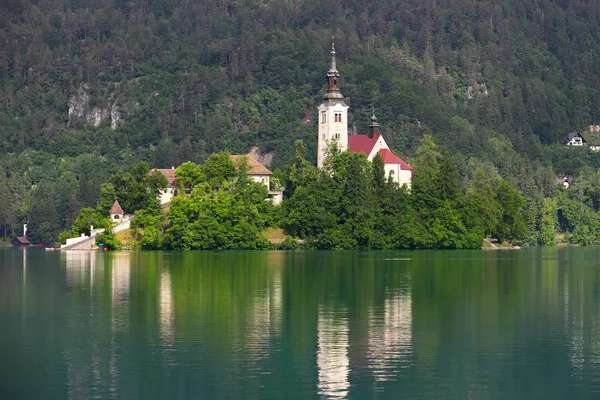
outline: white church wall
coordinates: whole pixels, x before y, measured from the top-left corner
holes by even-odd
[[[384,167],[385,175],[392,178],[393,180],[401,186],[405,183],[410,189],[412,175],[410,170],[405,170],[401,169],[401,164],[385,164]]]
[[[385,149],[389,149],[389,148],[382,135],[377,139],[377,141],[373,147],[373,148],[368,156],[368,161],[372,161],[374,157],[378,154],[380,150]]]

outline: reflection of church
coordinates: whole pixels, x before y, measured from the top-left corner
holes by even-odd
[[[340,150],[344,151],[348,150],[353,153],[364,152],[370,162],[377,154],[382,158],[386,175],[400,185],[407,184],[409,187],[414,170],[411,166],[392,152],[380,133],[377,118],[372,115],[368,134],[348,136],[348,110],[349,106],[345,104],[343,95],[340,88],[340,74],[336,67],[335,48],[332,40],[331,65],[327,75],[327,87],[323,102],[318,108],[319,112],[318,133],[318,145],[317,166],[322,169],[328,143],[335,140],[338,142]]]

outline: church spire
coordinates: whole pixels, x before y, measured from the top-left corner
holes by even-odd
[[[380,133],[379,126],[377,119],[374,112],[374,107],[373,109],[373,113],[371,119],[370,118],[371,121],[369,126],[368,137],[371,138]]]
[[[336,65],[334,36],[332,36],[331,41],[332,45],[331,52],[331,63],[330,68],[327,74],[327,87],[326,92],[324,96],[324,100],[341,101],[344,97],[341,92],[340,87],[340,75]]]
[[[331,38],[331,43],[332,47],[331,52],[331,64],[330,69],[328,75],[330,74],[334,74],[338,73],[336,65],[335,50],[335,45],[334,41],[335,37],[333,35]]]

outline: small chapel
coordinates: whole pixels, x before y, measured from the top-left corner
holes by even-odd
[[[319,113],[318,126],[318,144],[317,167],[322,168],[326,155],[326,151],[330,142],[337,141],[341,151],[348,151],[352,153],[364,152],[370,162],[378,154],[383,160],[385,172],[387,177],[400,185],[406,185],[410,187],[412,177],[415,171],[413,167],[392,152],[381,134],[377,119],[373,113],[367,134],[348,135],[348,127],[347,123],[349,106],[345,104],[344,99],[340,86],[340,74],[336,67],[335,44],[332,37],[331,64],[327,76],[327,86],[323,102],[318,108]]]

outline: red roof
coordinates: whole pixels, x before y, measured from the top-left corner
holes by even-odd
[[[176,179],[175,176],[175,170],[174,168],[166,169],[156,169],[156,168],[151,170],[149,174],[151,174],[156,171],[160,172],[164,175],[167,180],[168,184],[168,186],[175,186]]]
[[[374,135],[372,139],[366,134],[361,135],[354,135],[348,137],[348,150],[353,153],[357,153],[362,152],[368,156],[371,152],[377,141],[381,135],[379,134]]]
[[[119,204],[117,200],[116,200],[111,209],[109,213],[110,214],[124,214],[124,212]]]
[[[383,149],[378,152],[378,154],[382,159],[385,164],[400,164],[401,170],[410,170],[413,175],[415,171],[413,167],[400,158],[396,156],[393,152],[388,149]]]

